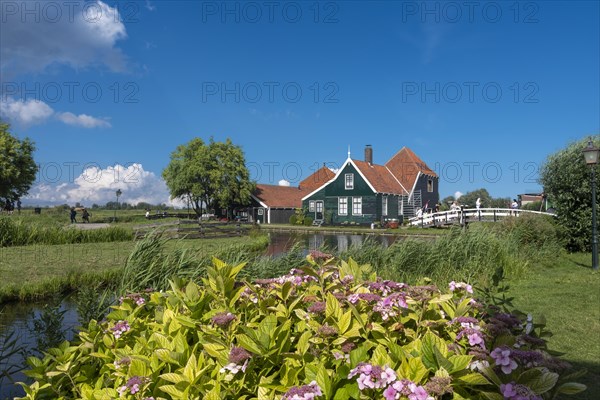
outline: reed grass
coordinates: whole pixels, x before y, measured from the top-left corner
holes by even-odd
[[[117,226],[113,226],[105,228],[89,230],[76,229],[70,226],[66,226],[56,223],[43,223],[31,222],[21,217],[0,217],[0,247],[23,246],[38,244],[56,245],[63,244],[90,243],[128,241],[133,240],[133,234],[132,230]]]

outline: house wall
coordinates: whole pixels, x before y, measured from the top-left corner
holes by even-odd
[[[295,209],[271,209],[270,212],[270,222],[268,223],[275,224],[289,224],[289,220],[291,216],[295,214]]]
[[[368,225],[375,221],[379,221],[381,212],[381,202],[380,195],[375,194],[365,181],[351,164],[347,164],[336,180],[303,201],[303,208],[308,209],[310,200],[324,200],[325,220],[326,224],[338,224],[347,223],[364,224]],[[338,215],[338,201],[339,197],[348,197],[348,215]],[[362,197],[362,215],[356,215],[352,214],[352,197]],[[354,173],[354,188],[349,190],[345,190],[345,173]]]
[[[439,178],[426,175],[420,174],[415,187],[415,191],[421,190],[422,203],[423,207],[429,202],[429,208],[433,209],[435,208],[435,204],[439,202]],[[427,182],[430,178],[433,182],[433,192],[427,192]]]

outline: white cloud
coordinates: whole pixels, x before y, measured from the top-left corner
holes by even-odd
[[[146,0],[146,5],[145,3],[146,8],[150,11],[154,11],[156,10],[156,6],[155,6],[152,4],[151,4],[150,0]]]
[[[454,194],[455,199],[459,199],[462,195],[463,197],[463,193],[459,191],[456,191]]]
[[[280,186],[284,186],[288,187],[290,186],[290,182],[284,179],[280,180],[279,179],[278,185]]]
[[[117,7],[113,8],[99,0],[95,2],[15,2],[12,9],[4,13],[0,38],[0,71],[6,77],[31,72],[38,73],[57,65],[67,65],[75,69],[103,65],[114,71],[120,72],[126,69],[126,58],[120,49],[116,47],[117,41],[127,38],[127,34],[123,19],[127,20],[130,16],[120,15]]]
[[[111,124],[105,119],[98,118],[84,114],[76,115],[70,112],[56,112],[45,102],[33,99],[27,100],[17,99],[7,96],[2,96],[0,99],[0,117],[7,119],[11,122],[25,126],[39,124],[46,122],[50,117],[54,116],[63,123],[88,129],[100,127],[101,128],[110,128]]]
[[[57,113],[57,118],[65,124],[77,126],[85,128],[94,128],[98,127],[103,128],[110,128],[111,124],[106,120],[100,119],[84,114],[76,115],[70,112],[66,112],[62,113]]]
[[[0,116],[7,119],[23,125],[30,125],[39,124],[45,122],[48,118],[52,116],[54,112],[52,108],[42,101],[31,99],[26,101],[20,100],[15,100],[9,97],[3,98],[0,101]]]
[[[184,202],[177,200],[170,200],[169,191],[163,179],[152,172],[144,169],[142,164],[135,163],[127,166],[117,165],[104,168],[93,166],[87,168],[71,182],[54,183],[50,182],[39,182],[32,187],[28,196],[23,200],[24,204],[44,206],[49,205],[68,204],[73,205],[78,202],[88,207],[95,203],[101,205],[117,199],[115,193],[119,188],[122,192],[119,201],[135,204],[142,202],[157,204],[163,203],[180,207],[185,206]]]

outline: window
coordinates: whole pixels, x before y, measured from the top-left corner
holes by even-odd
[[[258,211],[258,215],[264,215],[264,210],[263,208],[259,208]]]
[[[315,202],[314,200],[310,200],[309,203],[309,212],[314,212],[315,210]]]
[[[345,174],[345,189],[348,190],[353,189],[354,175],[355,174],[349,173],[347,174]]]
[[[362,197],[353,197],[352,212],[353,215],[362,215]]]
[[[322,213],[323,211],[323,201],[317,201],[316,204],[316,212],[318,213]]]
[[[433,179],[428,179],[427,182],[427,192],[433,192]]]
[[[382,214],[383,216],[387,216],[388,214],[388,198],[387,196],[383,196],[382,199]]]
[[[338,215],[347,215],[348,213],[348,198],[346,197],[341,197],[339,198],[338,199]]]

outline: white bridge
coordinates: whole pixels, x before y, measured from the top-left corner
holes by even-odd
[[[467,209],[463,209],[440,212],[423,214],[422,216],[414,217],[409,219],[409,226],[418,227],[433,227],[457,224],[464,225],[471,222],[496,222],[508,217],[518,217],[523,214],[545,215],[552,216],[556,216],[555,214],[545,212],[516,209],[498,208],[471,208]]]

